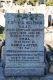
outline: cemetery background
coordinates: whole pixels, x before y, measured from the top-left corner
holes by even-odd
[[[36,13],[44,13],[45,14],[45,26],[47,27],[45,28],[45,43],[50,45],[51,47],[53,47],[53,37],[52,36],[53,36],[53,28],[52,27],[48,28],[48,23],[46,23],[46,22],[48,22],[48,14],[51,14],[50,12],[50,9],[52,11],[53,8],[51,6],[47,8],[47,10],[46,13],[42,12],[45,11],[45,9],[46,8],[45,5],[44,6],[42,6],[39,8],[38,6],[37,10],[35,10]],[[25,80],[26,79],[26,80],[43,80],[44,79],[44,80],[53,80],[53,74],[52,75],[50,73],[47,73],[47,75],[44,77],[42,76],[42,77],[31,77],[30,79],[29,77],[18,77],[18,78],[17,77],[15,78],[15,77],[12,77],[10,78],[9,76],[8,79],[7,79],[7,77],[5,78],[5,80],[13,80],[14,79],[14,80],[20,80],[21,79],[21,80]],[[8,10],[5,11],[10,13],[11,12],[12,13],[12,12],[15,13],[15,12],[18,12],[18,10],[20,10],[20,13],[25,12],[25,10],[27,10],[26,6],[25,9],[24,9],[23,5],[22,8],[19,6],[18,10],[16,9],[16,10],[13,7],[10,7],[8,8],[8,5],[6,9],[8,8]],[[0,63],[0,68],[1,70],[0,71],[1,72],[1,75],[0,75],[1,76],[1,80],[4,79],[3,73],[2,72],[3,72],[2,66],[1,68],[2,64]],[[31,7],[28,11],[28,12],[26,11],[28,13],[29,12],[32,11],[32,13],[34,13],[33,9],[34,10],[34,8],[30,6]],[[49,49],[48,49],[48,46],[46,45],[46,50],[47,50],[47,52],[49,52],[50,53]],[[2,53],[4,53],[5,52],[5,49],[2,50]],[[46,16],[47,11],[49,12]],[[53,73],[52,70],[49,71]],[[41,9],[41,12],[39,11]],[[47,20],[46,20],[46,17],[47,17]],[[52,69],[53,69],[53,66],[52,66]],[[53,11],[52,14],[53,14]],[[2,15],[2,12],[1,15]],[[5,13],[3,14],[4,15]],[[52,60],[52,57],[51,57]],[[31,8],[33,8],[31,9]],[[5,20],[4,21],[5,22]],[[5,25],[5,23],[4,24]],[[29,7],[28,7],[29,8]],[[43,7],[43,8],[42,7]],[[48,10],[49,10],[49,11]],[[4,17],[4,16],[3,16]],[[49,36],[48,35],[49,35]],[[49,54],[50,55],[50,54]],[[4,58],[3,58],[4,59]],[[4,65],[3,66],[4,66]],[[48,67],[48,66],[47,66]]]

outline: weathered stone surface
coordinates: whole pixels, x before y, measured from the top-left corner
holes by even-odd
[[[21,14],[11,13],[7,13],[6,16],[6,48],[5,46],[6,51],[6,55],[5,59],[6,57],[5,70],[5,75],[8,76],[17,76],[21,75],[26,76],[37,75],[42,76],[40,75],[44,75],[45,64],[44,63],[44,15],[42,14]]]
[[[23,68],[22,69],[22,65],[21,68],[7,68],[6,66],[5,71],[5,76],[22,76],[20,75],[24,76],[28,75],[26,76],[32,76],[36,75],[37,76],[41,76],[42,75],[43,77],[44,73],[44,69],[45,67],[42,63],[43,66],[41,67],[38,66],[36,67],[37,66],[33,67],[28,68],[30,67],[27,68],[27,66]]]
[[[3,72],[3,68],[1,66],[0,68],[0,80],[5,80]]]
[[[46,75],[46,77],[42,80],[53,80],[53,74],[48,74],[50,75]]]
[[[40,78],[38,77],[6,77],[6,80],[40,80]]]
[[[33,76],[29,77],[6,77],[5,80],[53,80],[53,75],[49,74],[50,75],[47,75],[43,77],[44,76],[40,77],[31,77]]]

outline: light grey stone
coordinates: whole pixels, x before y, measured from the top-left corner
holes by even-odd
[[[17,69],[13,68],[7,68],[6,66],[5,71],[5,76],[22,76],[20,75],[25,76],[34,76],[32,75],[41,76],[42,75],[43,77],[44,73],[44,67],[39,67],[39,65],[37,69],[37,67],[30,68],[24,67],[26,68],[15,68]]]
[[[40,80],[40,78],[38,77],[6,77],[5,80]]]
[[[14,77],[5,77],[5,80],[16,80],[16,78]]]
[[[43,63],[45,63],[44,60],[44,15],[42,14],[22,14],[12,13],[8,13],[4,16],[6,16],[6,39],[5,54],[6,54],[5,57],[6,58],[5,61],[5,75],[8,76],[17,76],[24,75],[22,76],[40,75],[38,76],[44,75],[45,64]]]
[[[0,80],[5,80],[3,73],[3,69],[4,68],[0,67]]]
[[[40,80],[40,77],[32,77],[32,80]]]
[[[44,79],[45,80],[53,80],[53,75],[51,74],[47,75],[46,76]]]

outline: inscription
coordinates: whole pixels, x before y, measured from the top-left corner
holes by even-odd
[[[18,73],[19,71],[24,69],[24,73],[28,74],[27,73],[25,69],[28,69],[29,71],[30,72],[33,68],[35,71],[35,68],[39,68],[40,69],[42,65],[41,66],[39,66],[40,62],[42,64],[44,63],[44,16],[41,14],[14,14],[16,13],[8,14],[7,12],[6,17],[6,65],[5,67],[10,69],[11,68],[17,69]]]

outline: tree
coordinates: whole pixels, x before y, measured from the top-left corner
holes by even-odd
[[[4,27],[0,25],[0,34],[2,34],[4,30]]]
[[[34,6],[38,0],[29,0],[28,4],[32,4],[30,5]]]
[[[48,6],[53,6],[53,1],[50,1],[45,4]]]
[[[16,4],[22,5],[28,0],[14,0],[18,3]]]

